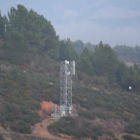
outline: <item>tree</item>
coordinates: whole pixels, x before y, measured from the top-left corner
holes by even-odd
[[[94,51],[96,46],[91,44],[89,41],[87,44],[86,42],[86,45],[84,46],[86,46],[88,50],[93,51]]]
[[[81,54],[80,56],[80,60],[78,66],[79,66],[79,70],[86,73],[87,74],[92,75],[94,73],[94,69],[91,58],[92,56],[92,52],[90,52],[86,47]]]
[[[59,51],[60,55],[60,60],[62,61],[67,60],[72,61],[73,60],[77,60],[78,59],[78,55],[77,54],[72,46],[72,45],[69,39],[65,40],[62,40],[60,43]]]
[[[5,38],[5,26],[7,22],[7,20],[6,16],[3,16],[2,18],[1,12],[0,10],[0,40]]]
[[[78,54],[81,54],[84,48],[84,43],[80,40],[76,40],[78,41],[72,42],[72,44],[75,50]]]
[[[0,50],[4,44],[3,39],[1,39],[0,42]]]
[[[95,73],[100,76],[105,75],[114,75],[116,72],[118,65],[118,59],[116,54],[114,50],[113,52],[113,49],[107,44],[104,45],[104,43],[103,45],[101,41],[99,44],[99,45],[96,46],[95,51],[93,54],[93,65],[95,69]]]
[[[14,64],[21,64],[23,63],[23,59],[25,55],[26,54],[35,55],[37,54],[44,55],[44,54],[52,49],[56,49],[59,39],[59,38],[56,34],[54,29],[49,20],[48,22],[41,14],[41,16],[39,15],[31,9],[29,12],[25,7],[21,5],[17,5],[17,9],[16,10],[13,6],[10,10],[10,12],[8,12],[8,17],[9,19],[6,27],[7,29],[6,35],[5,52],[5,58]]]
[[[10,27],[12,26],[8,26],[7,29],[6,38],[5,53],[5,58],[11,62],[11,63],[16,64],[22,64],[23,62],[23,57],[25,53],[28,49],[28,44],[24,37],[24,35],[22,34],[23,33],[12,28]]]
[[[120,62],[118,67],[117,70],[116,74],[117,80],[117,81],[123,89],[127,90],[128,91],[129,86],[132,86],[134,92],[135,89],[135,91],[139,91],[140,90],[139,86],[140,82],[139,74],[140,76],[140,71],[137,65],[136,64],[132,67],[127,67],[125,63],[124,62]]]

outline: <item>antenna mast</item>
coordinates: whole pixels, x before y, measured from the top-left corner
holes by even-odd
[[[66,60],[61,62],[60,78],[60,109],[61,115],[63,112],[63,115],[67,115],[72,114],[73,107],[72,106],[72,76],[75,75],[75,61],[68,61]]]

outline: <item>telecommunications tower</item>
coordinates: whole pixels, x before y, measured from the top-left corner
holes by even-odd
[[[71,111],[73,110],[72,103],[72,76],[75,75],[75,61],[68,61],[66,60],[61,62],[60,78],[60,111],[62,115],[70,115],[74,112]]]

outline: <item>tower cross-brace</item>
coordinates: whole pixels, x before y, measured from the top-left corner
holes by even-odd
[[[66,60],[61,62],[60,78],[60,109],[61,113],[63,111],[66,115],[71,114],[72,114],[72,77],[75,73],[75,61],[68,61]]]

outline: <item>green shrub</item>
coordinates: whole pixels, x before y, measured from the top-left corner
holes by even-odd
[[[112,137],[114,137],[113,133],[102,129],[101,127],[92,125],[92,124],[80,118],[66,117],[61,117],[59,121],[55,122],[52,124],[48,126],[48,130],[53,134],[61,133],[74,136],[74,137],[79,138],[86,137],[90,137],[94,139],[97,139],[99,135],[100,136],[101,136],[106,133],[107,134],[111,136]]]
[[[139,138],[136,138],[130,135],[123,135],[123,139],[126,140],[140,140]]]
[[[24,122],[20,121],[20,122],[13,124],[10,125],[11,130],[16,131],[14,132],[25,133],[23,134],[27,133],[27,134],[31,133],[30,125]]]
[[[138,123],[131,123],[133,124],[129,123],[131,124],[125,128],[125,132],[132,134],[140,135],[140,122],[136,122]]]
[[[0,136],[0,140],[5,140],[2,135],[1,133]]]

